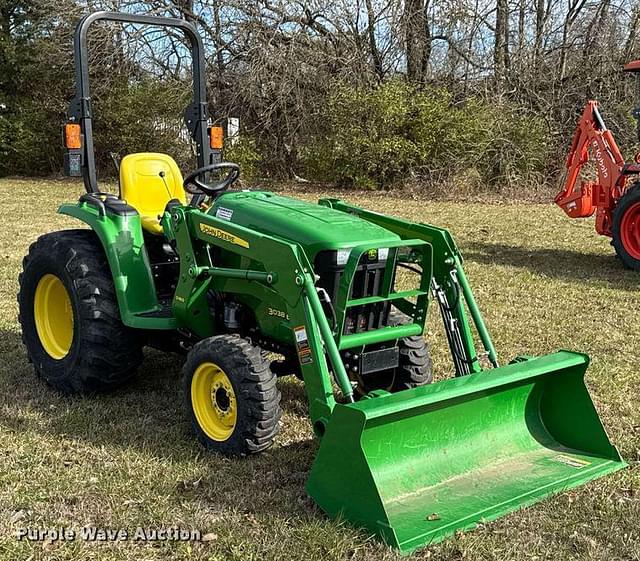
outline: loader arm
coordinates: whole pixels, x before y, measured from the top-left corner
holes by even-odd
[[[626,465],[609,441],[582,380],[589,358],[565,351],[534,359],[520,357],[507,366],[498,367],[496,354],[462,269],[462,258],[449,232],[434,226],[412,223],[355,207],[339,200],[324,200],[319,203],[376,224],[397,235],[381,242],[388,248],[388,263],[405,263],[421,267],[419,288],[413,291],[394,289],[393,270],[386,268],[379,296],[356,296],[350,289],[357,263],[373,248],[370,241],[351,247],[335,299],[336,319],[331,327],[319,297],[318,275],[301,243],[277,237],[191,207],[177,207],[164,214],[162,224],[166,238],[177,246],[181,270],[172,308],[178,321],[204,338],[216,330],[207,313],[206,293],[211,289],[255,302],[256,317],[263,313],[262,304],[277,301],[284,309],[278,320],[293,342],[306,388],[312,426],[321,443],[307,483],[307,490],[323,511],[364,527],[405,553],[453,534],[458,529],[470,528],[482,520],[490,520],[554,493],[620,469]],[[472,363],[455,363],[458,377],[393,393],[377,389],[356,400],[340,351],[368,344],[380,337],[390,340],[423,332],[429,286],[443,286],[448,321],[459,324],[458,342],[449,341],[452,355],[465,351]],[[384,298],[408,315],[409,323],[346,334],[340,329],[345,308]],[[467,308],[494,368],[485,374],[476,356]],[[408,247],[407,263],[394,252]],[[222,251],[231,259],[221,260]]]
[[[323,199],[318,203],[344,212],[357,215],[361,218],[379,225],[398,235],[404,240],[422,240],[430,244],[433,253],[432,288],[439,301],[441,311],[446,311],[445,324],[455,323],[456,329],[452,332],[444,325],[457,376],[478,372],[482,370],[479,358],[475,348],[470,323],[465,310],[465,303],[489,360],[494,367],[498,366],[497,354],[491,338],[466,278],[462,264],[462,257],[450,233],[445,229],[422,223],[418,224],[363,209],[336,199]]]
[[[336,359],[338,351],[334,340],[329,336],[330,328],[321,307],[314,284],[315,280],[310,274],[311,266],[304,252],[299,246],[223,220],[192,207],[181,207],[165,213],[162,220],[165,235],[171,242],[176,243],[181,260],[180,279],[176,288],[172,308],[177,320],[201,337],[213,336],[215,332],[211,317],[208,313],[207,292],[213,289],[236,295],[241,295],[269,304],[277,300],[287,311],[279,321],[292,338],[304,332],[305,348],[309,352],[301,362],[301,370],[307,394],[312,425],[318,431],[326,425],[336,402],[327,357],[332,367],[333,378],[345,396],[350,399],[353,391],[342,363]],[[259,263],[259,269],[219,267],[212,261],[208,249],[211,245],[237,255],[243,263]]]
[[[467,282],[461,263],[461,257],[448,231],[423,224],[416,224],[366,211],[339,201],[322,201],[323,206],[331,205],[337,210],[359,214],[361,218],[378,224],[399,236],[400,240],[384,244],[391,253],[405,247],[412,251],[421,270],[418,289],[412,290],[393,290],[393,268],[387,268],[380,297],[357,298],[351,297],[351,284],[362,256],[373,248],[369,242],[353,248],[339,287],[335,308],[337,326],[330,326],[319,299],[311,264],[301,247],[221,219],[193,208],[177,208],[163,216],[164,233],[169,240],[175,240],[181,259],[180,280],[176,289],[172,309],[179,324],[188,326],[201,338],[216,333],[210,314],[202,313],[207,307],[207,292],[212,289],[228,293],[242,294],[259,302],[280,301],[286,310],[287,320],[281,323],[293,334],[303,333],[310,353],[309,361],[304,360],[304,349],[298,349],[302,374],[306,384],[313,426],[321,434],[336,402],[331,389],[332,376],[348,402],[352,400],[353,392],[340,351],[422,334],[425,326],[430,291],[435,286],[441,287],[449,315],[444,322],[457,324],[454,336],[448,336],[457,377],[482,371],[464,304],[468,308],[492,365],[498,366],[495,350]],[[366,300],[390,302],[408,317],[407,323],[385,326],[357,333],[345,334],[343,328],[346,310],[363,305]],[[211,261],[207,247],[210,243],[242,257],[242,268],[224,268]]]
[[[596,230],[603,235],[611,236],[612,210],[625,188],[626,174],[624,159],[611,132],[606,126],[599,111],[597,101],[588,101],[576,128],[571,147],[566,163],[567,174],[564,186],[555,199],[555,203],[562,208],[567,215],[573,218],[590,217],[597,209],[596,220]],[[578,181],[583,168],[592,158],[595,162],[597,173],[597,181],[582,181],[578,186]]]

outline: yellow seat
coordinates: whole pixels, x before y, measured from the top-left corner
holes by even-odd
[[[172,199],[176,199],[186,205],[186,196],[183,186],[183,180],[182,175],[174,159],[163,153],[138,153],[127,155],[122,159],[120,167],[120,190],[121,198],[136,209],[141,217],[142,227],[148,232],[158,235],[163,232],[159,219],[163,213],[168,202]],[[163,178],[160,173],[165,173]]]

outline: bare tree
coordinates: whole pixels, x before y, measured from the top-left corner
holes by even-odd
[[[405,24],[406,57],[407,75],[408,79],[415,82],[421,82],[424,80],[430,54],[431,38],[427,19],[426,15],[429,7],[429,3],[422,0],[405,0],[404,20]]]
[[[506,75],[509,64],[509,8],[507,0],[496,0],[495,21],[496,19],[495,29],[494,67],[496,86],[499,94],[501,93],[506,79]]]
[[[584,8],[587,0],[569,0],[569,7],[565,17],[562,29],[562,41],[560,47],[560,56],[558,74],[558,82],[562,83],[566,75],[567,56],[572,43],[571,38],[571,32],[574,25],[583,8]]]

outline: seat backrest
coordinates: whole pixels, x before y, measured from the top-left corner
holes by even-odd
[[[120,167],[120,194],[122,199],[132,206],[143,216],[151,216],[155,218],[162,214],[168,202],[172,199],[177,199],[186,205],[186,196],[183,186],[183,180],[182,175],[175,161],[170,156],[160,153],[137,153],[127,155],[122,159]],[[164,178],[159,174],[164,171]]]

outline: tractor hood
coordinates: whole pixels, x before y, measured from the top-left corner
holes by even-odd
[[[312,260],[319,250],[330,249],[349,248],[363,243],[372,242],[379,247],[386,242],[400,240],[399,236],[381,227],[353,215],[301,200],[260,191],[247,191],[243,192],[229,192],[219,196],[209,213],[221,219],[256,230],[263,233],[300,244]]]

